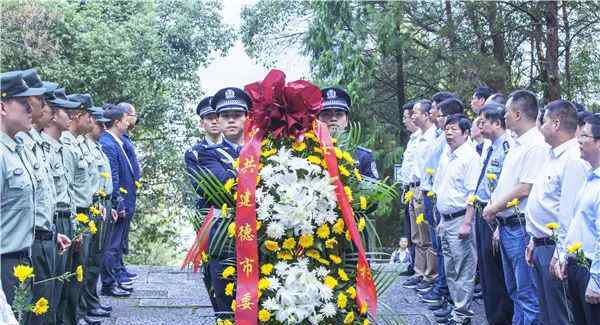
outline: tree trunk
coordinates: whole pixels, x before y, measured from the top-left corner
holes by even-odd
[[[395,57],[396,63],[396,84],[397,92],[398,110],[401,117],[403,114],[403,110],[402,106],[406,103],[405,90],[404,67],[403,56],[403,52],[402,47],[397,49]]]
[[[455,54],[456,38],[455,27],[452,12],[452,4],[450,0],[445,0],[445,12],[447,20],[446,29],[448,39],[449,53],[448,59],[449,67],[448,65],[449,75],[449,80],[451,85],[455,85],[458,79],[457,72],[457,68],[455,62],[456,61],[454,56]]]
[[[500,28],[498,28],[498,6],[496,2],[489,2],[487,6],[488,12],[488,22],[492,41],[493,53],[494,58],[498,65],[498,68],[503,71],[502,78],[493,81],[489,84],[497,91],[504,92],[506,87],[507,78],[509,74],[507,70],[509,66],[506,62],[506,54],[504,34]]]
[[[558,5],[557,1],[548,1],[546,4],[545,18],[546,16],[546,60],[545,64],[548,77],[547,83],[548,91],[548,96],[547,101],[552,101],[560,98],[560,82],[558,64],[558,47],[559,43],[558,32]]]
[[[568,2],[566,1],[562,1],[562,16],[564,28],[565,36],[564,64],[565,68],[566,97],[570,99],[572,98],[571,79],[571,73],[570,68],[571,56],[570,52],[571,46],[571,34],[567,8]]]

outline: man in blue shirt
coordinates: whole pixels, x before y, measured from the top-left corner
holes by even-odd
[[[585,184],[579,192],[575,205],[575,214],[569,227],[565,242],[557,245],[557,253],[560,263],[555,263],[554,274],[561,279],[568,278],[568,286],[575,323],[589,325],[596,324],[600,318],[600,114],[596,113],[586,119],[578,140],[582,158],[589,163],[592,167]],[[578,250],[574,245],[581,246]]]

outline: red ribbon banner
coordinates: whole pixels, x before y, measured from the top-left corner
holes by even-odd
[[[323,123],[316,121],[316,134],[320,141],[324,158],[327,163],[327,168],[330,176],[334,182],[336,195],[338,202],[345,224],[350,232],[350,236],[358,251],[358,260],[356,274],[356,285],[357,291],[356,300],[361,310],[365,304],[373,317],[376,318],[377,306],[377,295],[369,264],[368,264],[365,253],[354,217],[354,213],[344,189],[344,187],[339,176],[338,164],[331,137],[327,128]]]
[[[255,196],[261,153],[261,142],[264,134],[256,127],[251,119],[247,119],[245,127],[244,146],[239,156],[238,179],[239,183],[237,192],[236,213],[236,255],[237,279],[235,321],[237,325],[256,325],[258,321],[257,315],[258,305],[259,260],[258,251],[256,221],[256,203]]]

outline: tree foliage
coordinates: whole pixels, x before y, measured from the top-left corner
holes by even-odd
[[[541,2],[527,1],[498,2],[494,1],[303,1],[259,0],[255,5],[246,7],[242,16],[242,38],[250,55],[268,65],[272,65],[273,54],[280,50],[296,46],[310,57],[313,77],[320,85],[340,85],[349,91],[353,100],[352,119],[361,123],[365,132],[365,145],[375,150],[380,169],[388,176],[393,175],[393,164],[399,162],[407,134],[401,124],[401,106],[410,99],[429,98],[437,91],[448,90],[457,93],[468,104],[476,86],[485,84],[500,92],[507,93],[517,88],[528,88],[539,94],[543,103],[560,97],[581,102],[592,108],[599,106],[600,81],[597,76],[600,65],[600,6],[598,2],[548,1]],[[390,211],[380,211],[380,233],[385,241],[398,238],[398,227],[389,227],[390,222],[400,223],[401,208],[399,203]]]
[[[54,81],[66,87],[67,93],[86,92],[91,93],[96,104],[127,101],[135,106],[141,119],[133,134],[143,169],[143,185],[138,212],[134,218],[131,259],[137,262],[166,264],[173,253],[173,249],[163,250],[157,248],[172,248],[178,244],[175,228],[188,211],[184,208],[193,196],[185,194],[189,188],[182,162],[183,150],[194,141],[189,138],[196,135],[198,129],[194,124],[192,108],[202,95],[197,70],[209,64],[211,55],[224,54],[232,46],[235,36],[233,29],[222,22],[220,1],[167,0],[141,1],[106,0],[102,1],[32,1],[2,0],[1,5],[1,41],[4,47],[0,53],[0,71],[6,71],[36,67],[44,80]],[[154,254],[163,251],[162,255],[149,259]]]

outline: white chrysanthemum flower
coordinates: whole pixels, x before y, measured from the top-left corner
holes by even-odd
[[[280,309],[280,305],[278,304],[276,299],[272,297],[270,297],[266,299],[262,302],[263,309],[264,308],[271,311],[279,310]]]
[[[325,278],[325,277],[330,273],[328,269],[323,266],[319,266],[316,271],[317,277],[321,279]]]
[[[288,263],[284,261],[281,261],[277,263],[274,268],[275,268],[276,273],[280,275],[284,274],[288,269],[289,268],[289,264]]]
[[[326,319],[327,318],[332,317],[336,315],[337,312],[336,307],[332,302],[327,302],[329,303],[324,304],[321,309],[320,311]]]
[[[277,222],[272,222],[267,225],[267,229],[266,232],[268,237],[278,240],[282,238],[285,233],[285,229],[282,224],[281,224]]]

